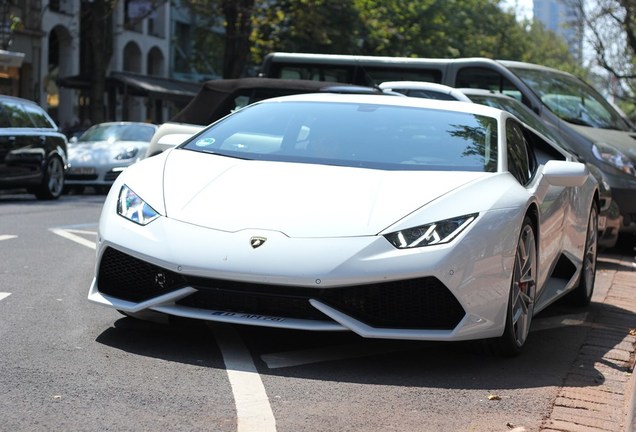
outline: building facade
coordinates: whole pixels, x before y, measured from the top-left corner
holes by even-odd
[[[533,18],[539,21],[549,30],[560,36],[567,42],[571,54],[581,62],[583,58],[583,26],[579,19],[574,7],[565,0],[533,0]]]
[[[83,0],[0,0],[0,7],[7,10],[0,18],[0,92],[33,100],[45,108],[63,129],[91,123],[89,107],[94,55],[107,55],[95,52],[90,42],[91,17],[95,2]],[[189,102],[198,90],[201,81],[215,76],[208,73],[181,74],[180,79],[174,79],[174,46],[184,41],[175,40],[174,27],[186,28],[189,15],[181,11],[169,1],[135,0],[102,0],[108,5],[114,5],[114,9],[105,16],[91,18],[107,20],[112,33],[103,35],[112,39],[112,55],[107,59],[106,76],[106,96],[104,100],[104,120],[147,121],[157,123],[165,121]],[[3,33],[8,33],[11,42],[2,49]],[[9,22],[18,24],[9,29]]]

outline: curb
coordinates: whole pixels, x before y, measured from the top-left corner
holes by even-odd
[[[543,422],[540,432],[595,432],[599,431],[618,432],[634,432],[636,401],[636,377],[633,372],[635,363],[636,339],[636,265],[631,257],[612,255],[599,256],[599,267],[593,301],[601,304],[600,309],[592,318],[589,331],[577,357],[566,376],[563,386],[559,389],[551,412]]]

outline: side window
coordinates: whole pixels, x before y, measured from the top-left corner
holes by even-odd
[[[56,129],[56,126],[51,122],[46,114],[39,107],[35,107],[24,105],[25,110],[31,119],[36,128]]]
[[[0,128],[7,128],[11,127],[11,118],[10,120],[11,113],[9,109],[7,108],[5,104],[1,103],[0,104]]]
[[[434,69],[425,69],[421,67],[396,67],[360,66],[359,71],[371,79],[372,83],[367,85],[376,85],[386,81],[420,81],[436,83],[441,83],[441,72]]]
[[[273,68],[271,76],[274,77],[289,79],[305,79],[319,81],[324,81],[341,82],[345,83],[352,82],[354,66],[344,65],[340,66],[324,64],[283,64],[278,66],[277,70]]]
[[[34,127],[33,123],[21,104],[10,102],[5,102],[4,107],[8,115],[10,127],[19,128],[30,128]]]
[[[455,87],[460,88],[473,88],[484,89],[505,94],[525,103],[522,93],[513,83],[498,72],[492,69],[480,67],[467,67],[459,70],[457,74]]]
[[[511,119],[508,119],[506,126],[506,137],[507,155],[508,171],[518,180],[520,184],[524,185],[528,183],[532,176],[534,171],[534,160],[531,156],[530,149],[521,127],[519,124]]]

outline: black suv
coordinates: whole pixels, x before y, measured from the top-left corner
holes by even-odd
[[[7,96],[0,96],[0,188],[4,189],[25,188],[39,199],[57,199],[62,194],[67,156],[67,139],[59,130],[56,124],[44,110],[34,102],[19,98]]]

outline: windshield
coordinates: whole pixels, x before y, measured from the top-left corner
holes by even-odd
[[[547,70],[541,70],[512,67],[513,72],[519,76],[528,86],[536,92],[546,106],[561,119],[575,124],[598,128],[624,130],[629,130],[628,126],[617,111],[594,89],[572,76]]]
[[[495,172],[497,167],[497,119],[467,113],[395,106],[332,102],[282,102],[251,105],[217,123],[183,145],[186,149],[251,160],[269,160],[397,170],[458,170]]]
[[[150,142],[155,130],[154,126],[141,124],[102,124],[93,126],[79,137],[78,142],[84,142],[107,141],[111,142],[122,141],[141,141]]]
[[[557,141],[550,130],[548,128],[531,110],[520,102],[513,98],[494,95],[493,96],[477,95],[469,95],[469,97],[473,102],[489,106],[509,112],[514,115],[522,121],[543,134]]]

